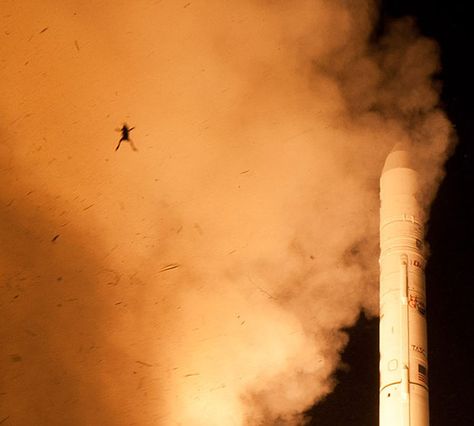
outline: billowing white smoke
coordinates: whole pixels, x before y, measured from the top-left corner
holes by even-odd
[[[7,35],[0,49],[3,95],[0,101],[1,125],[2,222],[2,322],[2,409],[15,425],[214,425],[265,425],[302,423],[301,412],[334,389],[332,376],[348,337],[340,330],[353,324],[361,312],[377,314],[378,177],[385,157],[396,142],[411,143],[421,159],[429,202],[439,181],[451,127],[437,105],[438,93],[430,78],[439,66],[435,44],[417,34],[411,21],[397,22],[378,42],[370,42],[376,13],[370,1],[176,1],[102,2],[94,6],[51,0],[44,5],[34,1],[7,2],[1,17]],[[136,128],[131,135],[139,150],[136,154],[126,144],[114,152],[119,134],[112,131],[125,120]]]

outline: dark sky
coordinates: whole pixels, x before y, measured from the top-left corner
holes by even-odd
[[[443,85],[442,97],[443,105],[456,130],[458,141],[454,152],[446,165],[446,176],[433,203],[427,238],[432,250],[426,272],[428,313],[428,335],[430,374],[430,408],[431,426],[444,426],[449,425],[466,426],[474,424],[474,413],[472,400],[473,378],[472,355],[474,351],[472,320],[474,294],[470,269],[474,255],[472,242],[474,238],[473,227],[471,220],[474,216],[474,174],[472,112],[471,94],[474,71],[470,56],[470,44],[473,39],[472,25],[468,20],[469,15],[462,2],[411,0],[382,0],[382,24],[394,18],[405,16],[414,16],[422,33],[437,40],[441,49],[442,70],[439,78]],[[310,411],[313,418],[312,424],[320,426],[332,425],[378,425],[378,321],[361,318],[356,327],[350,330],[351,340],[342,358],[349,367],[338,372],[339,386],[325,401]]]

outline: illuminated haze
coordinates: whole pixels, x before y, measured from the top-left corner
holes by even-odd
[[[299,414],[334,389],[333,375],[348,337],[341,329],[353,325],[361,311],[376,316],[378,300],[378,179],[386,155],[397,142],[411,144],[421,167],[428,203],[440,181],[450,137],[450,125],[437,106],[439,93],[431,78],[438,69],[437,45],[418,35],[410,19],[395,23],[375,42],[372,32],[377,13],[369,1],[216,1],[106,1],[97,2],[5,0],[1,13],[0,75],[2,84],[0,136],[1,211],[1,395],[0,416],[17,425],[296,425],[305,421]],[[131,134],[139,152],[125,143],[114,153],[120,134],[113,131],[125,121],[136,128]]]

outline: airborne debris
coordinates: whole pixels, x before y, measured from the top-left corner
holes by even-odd
[[[209,389],[210,392],[220,389],[226,388],[226,385],[224,384],[219,385],[221,386],[217,386]]]
[[[159,273],[164,272],[175,269],[180,267],[181,265],[176,263],[172,263],[165,266],[161,269],[160,269]]]
[[[142,361],[137,360],[136,363],[149,367],[153,367],[153,365]]]
[[[39,34],[43,33],[48,30],[48,27],[46,27],[42,29],[39,33]]]
[[[55,242],[60,236],[60,234],[55,235],[52,239],[51,242]]]
[[[136,127],[131,127],[130,129],[126,123],[125,122],[121,128],[122,129],[116,129],[116,130],[121,132],[121,137],[115,150],[116,151],[118,150],[120,146],[122,141],[128,141],[134,151],[137,151],[137,149],[133,143],[129,136],[130,136],[129,133]]]
[[[198,376],[201,374],[199,373],[192,373],[184,375],[184,377],[187,377]]]
[[[18,354],[10,354],[10,358],[12,362],[21,362],[22,360],[22,356]]]
[[[269,299],[278,300],[277,298],[268,291],[264,289],[255,283],[250,277],[251,276],[247,276],[248,279],[251,284],[262,293],[268,296]]]
[[[80,48],[77,40],[74,40],[75,48],[76,46],[77,51],[80,51]]]

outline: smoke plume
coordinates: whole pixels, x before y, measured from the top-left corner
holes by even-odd
[[[374,33],[378,12],[370,0],[227,1],[108,1],[98,2],[7,0],[2,8],[0,129],[1,217],[1,384],[0,420],[16,425],[193,425],[295,425],[304,423],[303,411],[334,389],[333,375],[348,339],[342,329],[352,326],[361,313],[378,314],[378,181],[385,157],[395,143],[409,143],[419,159],[428,205],[439,183],[450,140],[450,124],[438,106],[438,88],[433,79],[439,68],[436,43],[420,35],[410,19],[389,24],[382,35]],[[120,134],[113,131],[125,121],[136,128],[130,134],[139,152],[132,151],[127,141],[114,153]]]

